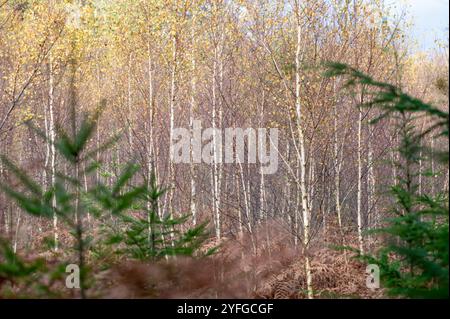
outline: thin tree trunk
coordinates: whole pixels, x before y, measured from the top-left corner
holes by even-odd
[[[358,151],[357,149],[358,157],[358,165],[357,198],[357,220],[358,234],[359,250],[364,254],[364,246],[362,234],[362,176],[362,164],[363,166],[362,157],[362,128],[363,116],[362,111],[363,110],[359,109],[358,130]]]
[[[55,141],[56,137],[55,130],[54,102],[54,86],[53,65],[52,56],[53,55],[49,54],[48,70],[49,74],[49,89],[48,93],[49,123],[50,142],[51,154],[50,162],[51,172],[51,186],[55,188],[56,178],[56,156]],[[54,244],[54,249],[57,253],[59,244],[58,239],[58,218],[55,211],[53,218]],[[53,196],[52,205],[56,208],[56,198],[57,197]]]
[[[257,252],[253,231],[251,214],[250,210],[249,195],[249,191],[245,182],[245,179],[243,167],[241,162],[239,162],[239,169],[244,198],[245,211],[247,222],[248,228],[251,238],[252,245],[254,254],[258,253]]]
[[[194,113],[196,108],[196,99],[197,89],[196,87],[197,83],[196,71],[197,73],[196,60],[196,52],[195,48],[196,34],[195,29],[196,17],[194,12],[193,20],[192,33],[191,40],[193,48],[191,54],[192,54],[192,58],[191,62],[192,66],[191,91],[191,96],[189,112],[189,123],[191,132],[190,143],[190,175],[191,179],[190,186],[190,208],[192,216],[193,225],[195,226],[197,223],[196,190],[196,171],[194,163],[193,148],[194,117]]]
[[[264,165],[260,164],[260,176],[259,205],[259,209],[260,213],[259,216],[260,220],[266,219],[267,221],[265,202],[266,198],[265,189],[265,175],[263,172],[263,166]],[[264,125],[264,112],[265,96],[265,92],[263,88],[262,93],[262,101],[260,107],[260,113],[259,126],[261,129]],[[262,143],[266,143],[266,137],[264,136],[259,136],[260,141],[259,142],[260,146]]]
[[[297,21],[297,37],[295,61],[295,76],[296,80],[295,91],[295,103],[297,126],[298,136],[300,171],[300,178],[298,179],[300,184],[303,224],[303,249],[305,261],[306,285],[308,298],[313,299],[312,275],[310,264],[310,260],[308,254],[308,249],[310,238],[310,213],[308,205],[308,194],[306,182],[306,167],[305,144],[303,129],[300,94],[301,84],[300,65],[301,43],[301,38],[302,30],[300,18],[301,10],[300,5],[297,1],[296,15]]]
[[[171,150],[169,156],[169,179],[170,183],[169,200],[169,210],[171,214],[172,208],[172,195],[173,191],[172,190],[174,186],[174,178],[173,173],[174,167],[172,162],[170,159],[170,154],[172,154],[172,144],[174,127],[175,115],[176,91],[176,87],[177,83],[176,80],[177,66],[176,68],[177,60],[177,40],[175,35],[172,40],[172,62],[171,77],[170,94],[169,109],[170,107],[169,116],[169,124],[170,122],[169,132],[170,138],[169,136]]]
[[[126,115],[129,116],[128,122],[129,120],[128,127],[128,136],[129,150],[129,154],[132,154],[133,148],[133,134],[132,130],[133,120],[131,117],[132,113],[132,64],[132,53],[130,53],[128,59],[128,65],[127,86],[127,101],[128,115]]]
[[[20,227],[22,220],[22,213],[21,209],[17,209],[16,212],[16,224],[14,237],[13,248],[14,253],[17,253],[17,247],[19,239],[19,233]],[[23,159],[23,148],[21,148],[19,152],[19,162],[22,163]]]
[[[378,218],[379,220],[375,196],[375,192],[376,182],[374,169],[373,152],[373,145],[372,141],[373,137],[373,126],[369,124],[368,151],[367,159],[368,163],[367,182],[368,204],[368,214],[369,219],[368,226],[370,228],[376,228],[378,223]],[[373,237],[370,237],[370,241],[372,241]]]
[[[146,124],[149,137],[148,140],[146,134],[147,158],[147,185],[150,190],[152,183],[152,179],[156,177],[154,173],[153,156],[152,152],[153,148],[153,116],[154,118],[153,109],[153,68],[151,48],[150,38],[151,30],[150,24],[148,28],[149,36],[147,43],[147,57],[148,79],[148,110],[147,108],[148,119]],[[147,201],[148,221],[148,243],[150,248],[152,248],[154,244],[152,237],[154,232],[153,231],[150,213],[152,209],[150,201]],[[151,212],[157,214],[156,210]]]
[[[237,195],[238,211],[238,220],[239,226],[238,224],[239,232],[239,237],[241,241],[243,238],[243,221],[241,207],[241,197],[240,195],[241,193],[239,189],[239,179],[236,173],[235,176],[235,187]]]
[[[175,34],[172,39],[172,62],[171,75],[170,96],[170,100],[169,104],[170,110],[170,125],[169,140],[170,146],[168,162],[169,160],[169,180],[168,203],[168,213],[170,217],[173,217],[173,203],[175,183],[175,169],[173,161],[171,159],[171,155],[173,152],[173,135],[175,123],[175,110],[177,99],[177,88],[178,56],[178,46],[177,35]],[[172,246],[174,243],[174,232],[171,232],[171,240]]]
[[[216,149],[217,143],[216,128],[217,108],[216,104],[217,96],[217,84],[216,86],[218,52],[217,47],[214,50],[213,72],[212,77],[212,117],[213,139],[212,143],[213,153],[213,157],[211,171],[211,178],[213,195],[212,199],[213,203],[213,212],[215,224],[215,231],[216,237],[219,241],[221,238],[221,220],[220,215],[218,198],[219,194],[218,163],[217,164],[218,150]]]
[[[88,191],[88,185],[86,171],[86,164],[83,171],[84,186],[84,190],[86,194]],[[87,211],[87,225],[88,229],[91,228],[91,215],[89,211]]]
[[[431,194],[434,195],[435,195],[436,168],[435,167],[435,158],[434,154],[435,140],[433,136],[430,137],[431,141],[430,145],[431,151],[430,149],[431,163]]]
[[[334,118],[334,155],[335,163],[334,161],[335,173],[335,203],[339,229],[343,239],[343,234],[342,215],[341,211],[340,188],[340,183],[341,163],[341,159],[339,155],[338,132],[338,125],[337,127],[338,119],[337,106],[335,103],[334,110],[335,115]]]
[[[334,178],[335,186],[335,203],[339,230],[341,238],[341,243],[344,247],[346,245],[345,234],[344,230],[343,225],[340,194],[341,192],[341,170],[343,159],[343,152],[344,144],[341,145],[341,150],[339,150],[338,125],[338,120],[337,103],[335,103],[334,108],[334,162],[335,174]],[[344,249],[344,260],[347,265],[347,253]]]

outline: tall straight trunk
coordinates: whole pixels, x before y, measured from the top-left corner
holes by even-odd
[[[146,136],[147,156],[147,185],[150,190],[151,188],[153,179],[156,178],[153,151],[153,133],[154,113],[153,102],[154,98],[153,87],[153,67],[151,47],[150,38],[150,25],[149,28],[149,37],[147,45],[148,52],[147,53],[148,81],[148,107],[147,111],[148,117],[146,125],[147,126],[148,140]],[[152,206],[151,202],[147,200],[147,207],[148,215],[147,213],[148,229],[148,244],[150,249],[154,250],[154,236],[155,236],[150,212],[157,214],[159,213],[155,209],[157,209],[157,205]]]
[[[5,205],[4,207],[0,206],[0,207],[2,210],[4,227],[5,233],[8,238],[9,236],[8,217],[7,210],[7,206]],[[3,175],[4,171],[3,163],[4,162],[0,161],[0,179],[3,179]],[[0,194],[0,199],[2,203],[5,203],[2,196],[4,195],[2,194]],[[1,231],[1,227],[0,229]]]
[[[213,159],[211,169],[211,181],[213,193],[213,213],[214,217],[216,238],[220,239],[222,235],[221,225],[222,219],[220,210],[222,177],[223,172],[220,158],[222,154],[221,150],[217,150],[217,139],[222,137],[216,136],[216,128],[217,126],[221,127],[223,123],[223,101],[222,97],[224,72],[223,57],[225,34],[224,29],[224,24],[220,21],[220,17],[218,15],[218,23],[220,23],[220,31],[218,24],[214,36],[214,49],[212,83],[212,117],[213,139]],[[214,11],[220,14],[221,12],[219,6],[223,3],[214,2]],[[220,34],[219,38],[217,35],[217,30]],[[217,91],[219,91],[219,95],[218,97]]]
[[[435,195],[435,187],[437,174],[436,176],[435,159],[434,150],[435,144],[435,140],[433,136],[431,136],[430,148],[431,166],[431,172],[432,176],[431,181],[431,194],[434,195]]]
[[[50,143],[45,143],[45,148],[46,146],[45,152],[44,165],[44,169],[42,173],[42,184],[45,190],[47,190],[48,186],[48,177],[47,175],[50,158],[51,151],[50,147],[51,147]],[[49,131],[48,108],[46,104],[44,106],[44,126],[46,138],[49,139],[50,133]]]
[[[322,196],[323,205],[322,206],[322,213],[323,229],[323,233],[327,235],[328,227],[328,213],[330,201],[329,200],[331,191],[331,187],[329,186],[332,184],[326,182],[326,167],[324,164],[321,172]]]
[[[98,164],[100,161],[100,118],[97,119],[97,124],[95,128],[96,132],[96,149],[97,147],[96,156],[96,160]],[[97,90],[98,94],[97,98],[99,103],[101,99],[101,75],[100,66],[99,62],[96,66],[96,70]],[[100,178],[100,169],[97,169],[95,173],[96,174],[95,181],[96,185],[99,185],[101,181]],[[98,51],[97,53],[97,57],[98,61],[100,59],[98,56]]]
[[[310,211],[314,211],[314,205],[315,187],[315,180],[314,182],[315,176],[315,169],[316,171],[314,158],[311,158],[309,169],[308,180],[309,189],[308,198],[308,206]]]
[[[192,54],[191,65],[192,69],[191,88],[191,95],[189,113],[189,124],[191,132],[190,143],[190,179],[191,177],[190,186],[190,208],[192,216],[193,225],[195,226],[197,223],[196,190],[196,172],[194,163],[193,148],[194,118],[194,114],[196,107],[196,98],[197,90],[196,86],[197,78],[196,74],[197,70],[196,63],[196,52],[195,48],[196,34],[195,26],[196,20],[195,12],[193,18],[193,20],[191,40],[193,48],[191,54]]]
[[[243,189],[244,201],[245,211],[247,222],[248,229],[251,237],[252,249],[253,247],[253,252],[256,256],[257,250],[254,235],[253,230],[251,214],[250,201],[250,192],[248,188],[249,184],[246,184],[245,179],[244,171],[242,163],[239,160],[239,170],[242,188]],[[249,178],[248,176],[247,179]]]
[[[80,274],[80,293],[81,299],[86,299],[85,292],[84,267],[85,264],[84,259],[84,245],[83,230],[84,232],[83,225],[83,215],[82,208],[80,204],[80,190],[78,186],[76,186],[75,203],[76,231],[78,258],[78,264],[80,268],[81,273]],[[78,156],[75,161],[74,172],[74,177],[76,180],[80,180],[80,166]]]
[[[86,165],[85,163],[83,172],[84,186],[84,191],[87,195],[88,191],[88,185],[86,171]],[[91,215],[89,211],[87,211],[87,228],[90,229],[91,227]]]
[[[44,168],[42,172],[42,184],[44,191],[48,190],[48,176],[50,156],[51,148],[50,150],[50,145],[49,143],[45,143],[45,149]],[[48,109],[47,104],[44,104],[43,110],[44,116],[44,123],[45,135],[48,140],[50,135],[49,130]],[[42,217],[38,217],[38,231],[42,233]]]
[[[233,174],[234,182],[234,187],[236,191],[237,201],[238,224],[238,238],[241,245],[244,245],[244,225],[241,207],[241,194],[240,187],[239,174],[237,173]],[[241,255],[242,261],[245,257],[245,249],[241,249]]]
[[[260,184],[259,182],[260,187],[259,192],[259,216],[260,222],[265,221],[266,245],[269,257],[269,261],[271,261],[271,238],[270,234],[269,225],[268,226],[269,221],[266,209],[266,194],[265,175],[263,171],[263,167],[260,163]],[[265,124],[264,119],[265,94],[265,90],[262,88],[262,100],[260,106],[259,127],[263,128]],[[260,135],[258,138],[260,139],[259,144],[260,145],[267,143],[265,136]]]
[[[338,222],[339,229],[343,240],[344,239],[343,234],[342,216],[341,209],[340,189],[340,185],[341,163],[342,165],[341,156],[342,152],[343,151],[339,152],[338,131],[338,119],[337,106],[335,103],[334,110],[334,160],[335,174],[334,178],[335,186],[335,203]]]
[[[291,217],[290,210],[290,206],[289,206],[291,194],[291,183],[289,178],[285,176],[285,186],[284,195],[285,193],[284,199],[282,203],[283,207],[282,212],[282,216],[288,215],[288,223],[292,230],[293,226],[293,221]],[[288,139],[286,142],[286,153],[285,157],[287,162],[289,163],[290,161],[290,144]],[[296,235],[295,233],[294,235],[294,239],[295,239]]]
[[[177,37],[175,34],[172,39],[172,60],[171,75],[170,94],[169,109],[170,107],[169,118],[170,125],[169,130],[170,130],[169,135],[170,146],[169,161],[168,165],[169,169],[169,182],[170,186],[168,194],[168,213],[173,217],[173,200],[175,183],[174,168],[174,164],[171,158],[172,151],[173,147],[173,134],[175,122],[175,111],[177,96],[177,79],[178,49]]]
[[[375,197],[375,189],[376,183],[374,167],[373,152],[373,145],[372,141],[373,137],[373,126],[369,124],[368,131],[369,129],[369,134],[367,146],[368,147],[367,162],[368,164],[367,179],[368,207],[369,218],[369,223],[368,227],[373,228],[377,226],[378,220],[378,214]]]
[[[8,239],[10,239],[11,240],[13,235],[12,232],[13,232],[13,228],[14,210],[14,205],[12,204],[9,205],[8,222],[8,228],[9,230],[8,235]]]
[[[398,182],[398,175],[397,164],[398,166],[397,154],[396,150],[399,144],[398,141],[398,133],[394,132],[392,138],[391,137],[390,150],[390,158],[392,174],[392,184],[396,186],[397,186]],[[395,119],[391,119],[389,124],[392,124],[391,121],[395,121]]]
[[[362,144],[362,128],[363,116],[362,111],[363,110],[359,109],[358,128],[358,151],[357,149],[358,157],[358,170],[357,193],[357,218],[358,236],[359,248],[362,254],[364,252],[364,246],[362,234],[362,168],[363,164],[362,157],[363,153]]]
[[[49,135],[51,154],[50,160],[51,176],[51,186],[55,188],[56,178],[56,156],[55,141],[56,137],[55,128],[54,102],[54,82],[53,65],[52,56],[53,55],[49,54],[48,70],[49,76],[48,98],[49,120]],[[58,251],[59,242],[58,241],[58,218],[55,211],[53,218],[54,244],[54,250]],[[57,197],[53,196],[52,205],[56,208],[56,198]]]
[[[213,194],[212,200],[213,202],[213,212],[215,224],[215,233],[217,239],[221,239],[221,219],[219,205],[219,186],[218,165],[217,160],[218,154],[218,150],[216,149],[217,143],[216,129],[217,113],[217,72],[218,48],[217,50],[217,46],[214,50],[213,72],[212,77],[212,117],[213,139],[212,143],[213,153],[213,157],[211,171],[211,179]]]
[[[235,188],[237,196],[238,221],[239,225],[238,224],[239,232],[239,239],[242,240],[243,238],[243,225],[244,227],[243,221],[241,207],[241,198],[240,193],[241,195],[239,184],[239,179],[238,174],[234,174],[235,182]]]
[[[297,127],[298,139],[298,153],[300,165],[300,175],[298,180],[300,184],[301,198],[301,206],[303,221],[303,249],[305,261],[305,267],[307,294],[309,299],[313,299],[312,276],[309,257],[307,252],[310,239],[310,213],[308,205],[308,194],[306,182],[306,166],[305,143],[302,118],[300,94],[301,85],[300,64],[301,44],[302,46],[301,40],[302,28],[300,19],[301,11],[300,5],[297,1],[296,15],[297,21],[297,37],[295,61],[295,103]]]
[[[340,147],[339,143],[338,130],[338,120],[337,103],[335,103],[334,108],[334,163],[335,173],[334,177],[335,191],[335,203],[336,211],[338,222],[339,231],[341,239],[341,243],[344,247],[346,244],[345,236],[342,217],[341,200],[340,193],[341,195],[341,171],[343,160],[343,154],[345,137]],[[347,253],[344,249],[344,260],[347,265]],[[341,149],[338,148],[341,147]]]
[[[17,247],[19,238],[19,230],[21,225],[22,217],[21,210],[19,209],[17,209],[16,216],[16,220],[14,236],[13,248],[13,252],[16,253],[17,253]]]
[[[419,169],[418,182],[418,194],[421,195],[422,195],[423,189],[422,190],[423,176],[422,178],[423,172],[423,162],[422,158],[423,154],[422,149],[420,149],[419,154],[419,159],[418,166],[419,164],[418,171]],[[421,145],[420,145],[421,147],[423,146]]]
[[[265,195],[265,181],[262,164],[260,164],[260,179],[259,200],[259,219],[262,220],[266,218]],[[262,100],[260,106],[259,126],[261,129],[264,125],[264,112],[265,96],[265,92],[263,88],[262,93]],[[259,136],[260,142],[259,140],[259,145],[264,145],[261,143],[266,143],[266,137],[264,136]]]
[[[129,149],[129,153],[132,154],[133,146],[133,134],[132,130],[133,120],[131,117],[132,111],[132,53],[130,53],[128,59],[128,65],[127,86],[127,104],[129,120],[128,127],[128,137]]]
[[[301,169],[300,159],[301,158],[297,157],[296,164],[296,174],[297,178],[296,187],[296,204],[295,202],[296,207],[293,218],[294,235],[294,245],[297,249],[297,247],[299,243],[299,236],[300,232],[299,228],[300,214],[300,209],[298,208],[302,207],[302,197],[301,188],[300,184],[299,177],[301,173],[300,171]]]
[[[223,59],[225,44],[225,35],[226,33],[224,28],[225,26],[223,22],[221,25],[221,33],[219,45],[218,55],[219,61],[218,60],[219,68],[219,81],[218,86],[219,90],[218,111],[218,120],[219,128],[223,128],[223,97],[224,91],[223,93],[224,83],[224,57]],[[222,192],[223,172],[223,165],[221,160],[217,165],[217,208],[219,212],[219,219],[221,218],[220,213]]]
[[[22,213],[20,209],[16,209],[16,218],[15,231],[13,245],[13,249],[14,253],[17,253],[17,249],[19,238],[19,232],[22,220]],[[19,162],[21,163],[23,159],[23,148],[24,147],[20,148],[19,157]]]
[[[81,185],[74,185],[75,205],[74,209],[75,229],[75,235],[77,243],[78,262],[78,266],[80,270],[80,295],[81,299],[86,299],[85,274],[85,246],[83,232],[84,232],[83,219],[84,214],[83,209],[83,205],[81,205]],[[75,140],[77,135],[77,94],[75,85],[76,81],[76,62],[72,60],[71,67],[72,76],[69,91],[69,105],[71,113],[71,117],[72,139]],[[74,159],[72,165],[73,170],[72,174],[72,178],[77,181],[81,180],[80,165],[80,154],[77,154]]]
[[[265,181],[262,165],[260,168],[260,187],[259,194],[260,192],[259,201],[259,206],[260,212],[259,216],[260,220],[267,220],[266,203]]]

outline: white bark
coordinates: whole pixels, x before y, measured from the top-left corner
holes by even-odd
[[[257,252],[256,245],[254,238],[252,223],[251,213],[250,206],[250,192],[248,188],[248,183],[246,186],[245,180],[244,171],[242,163],[239,162],[239,169],[244,198],[245,211],[247,222],[248,229],[251,237],[251,240],[254,254],[258,253]]]
[[[259,211],[260,209],[259,217],[260,221],[266,218],[265,195],[265,181],[262,164],[260,164],[260,181],[259,186],[260,184],[259,195]],[[265,92],[263,88],[262,93],[262,100],[260,106],[259,126],[261,129],[264,125],[264,112],[265,96]],[[260,145],[262,145],[262,143],[266,143],[266,137],[260,136],[259,135],[259,139],[263,139],[260,141]]]
[[[314,158],[311,158],[309,169],[308,182],[309,193],[308,196],[308,206],[310,211],[314,211],[314,206],[315,186],[315,163]]]
[[[376,184],[373,155],[373,145],[372,141],[373,137],[373,126],[369,124],[368,130],[369,134],[368,139],[368,146],[367,163],[368,167],[367,174],[367,192],[368,200],[367,198],[368,212],[368,228],[372,229],[377,227],[379,220],[378,211],[375,198]],[[373,244],[374,238],[372,235],[368,236],[369,245]]]
[[[215,230],[216,238],[220,240],[221,238],[221,222],[219,204],[219,186],[218,165],[217,160],[218,154],[218,150],[216,149],[217,141],[216,131],[217,109],[216,101],[217,99],[217,86],[216,82],[217,72],[217,67],[218,51],[216,47],[214,50],[213,72],[212,77],[212,122],[213,134],[212,149],[213,157],[211,171],[211,178],[213,194],[212,198],[213,204],[213,212],[215,224]]]
[[[84,165],[83,175],[84,183],[84,190],[86,194],[88,191],[88,187],[86,171],[86,165]],[[91,215],[89,211],[87,211],[87,214],[88,228],[91,228]]]
[[[96,146],[97,150],[96,155],[96,162],[100,164],[100,118],[98,118],[97,121],[95,129],[96,131]],[[96,69],[97,92],[97,99],[100,104],[101,102],[101,88],[102,90],[101,83],[101,75],[100,64],[98,63],[97,62]],[[95,173],[96,175],[95,179],[95,183],[98,185],[100,182],[100,169],[97,169]],[[99,52],[96,53],[96,58],[100,61]]]
[[[196,84],[197,86],[196,67],[196,54],[195,45],[196,35],[195,28],[196,18],[194,12],[193,20],[191,41],[192,43],[192,57],[191,61],[192,67],[191,90],[191,96],[189,114],[189,124],[191,132],[190,145],[190,175],[191,179],[190,188],[190,208],[192,216],[193,225],[195,226],[197,224],[196,191],[196,173],[193,156],[193,146],[194,114],[196,107],[196,97],[197,91]]]
[[[431,136],[431,141],[430,145],[431,151],[431,172],[432,176],[431,181],[431,194],[434,195],[435,195],[435,182],[437,178],[436,177],[435,158],[434,154],[435,140],[433,136]]]
[[[239,230],[239,237],[241,241],[243,238],[243,222],[241,208],[241,199],[240,195],[241,193],[239,190],[239,179],[236,173],[235,178],[235,188],[237,192],[238,214],[238,220],[239,226],[238,224]]]
[[[53,65],[52,56],[53,55],[49,54],[49,61],[48,65],[49,79],[48,103],[49,113],[49,135],[51,154],[50,160],[51,176],[51,186],[55,188],[56,178],[56,155],[55,142],[56,138],[55,129],[54,103],[54,84]],[[55,212],[53,218],[54,244],[54,250],[58,252],[58,218]],[[52,205],[56,208],[56,198],[57,197],[53,196]]]
[[[176,99],[177,81],[176,77],[177,75],[178,53],[177,37],[174,35],[172,41],[172,63],[171,74],[170,97],[169,106],[170,110],[169,119],[170,124],[169,131],[170,150],[169,151],[168,165],[169,169],[169,177],[170,185],[168,195],[168,211],[171,217],[173,212],[173,194],[175,182],[174,169],[174,164],[171,159],[172,149],[173,134],[175,122],[175,113]]]
[[[357,220],[358,234],[359,250],[364,254],[364,246],[362,234],[362,189],[362,155],[363,151],[362,146],[362,129],[363,115],[361,109],[359,109],[358,130],[358,151],[357,149],[358,157],[358,165],[357,198]]]
[[[295,89],[295,103],[298,138],[298,153],[300,165],[300,176],[298,179],[300,184],[302,213],[303,221],[303,245],[304,251],[307,294],[309,299],[313,299],[312,280],[312,276],[309,257],[307,252],[310,239],[310,213],[308,205],[308,194],[306,182],[306,166],[305,143],[302,118],[300,94],[301,84],[300,66],[301,42],[301,38],[302,30],[300,18],[301,11],[299,2],[297,2],[296,14],[297,24],[297,37],[295,61],[295,76],[296,80]]]
[[[3,212],[2,210],[4,221],[3,219],[4,225],[4,227],[6,236],[9,236],[9,225],[8,221],[7,206],[5,205]],[[3,168],[3,163],[0,159],[0,178],[3,178],[4,166]],[[0,197],[0,199],[4,199],[2,198]]]
[[[146,137],[147,155],[147,185],[150,190],[152,179],[156,176],[154,176],[153,153],[152,155],[153,141],[153,77],[153,70],[151,49],[150,38],[150,25],[149,27],[149,36],[147,46],[148,51],[147,54],[148,80],[148,111],[148,122],[145,124],[148,125],[148,140]],[[147,201],[147,207],[148,215],[147,213],[148,230],[148,239],[147,237],[149,248],[152,244],[151,240],[152,232],[151,217],[150,212],[152,209],[150,201]],[[158,212],[152,212],[156,214]]]
[[[133,134],[132,130],[133,120],[131,117],[132,111],[132,81],[131,77],[132,77],[131,73],[132,67],[132,53],[129,54],[128,62],[128,66],[127,87],[127,101],[128,115],[126,116],[130,116],[128,126],[128,138],[130,154],[132,154],[133,146]]]
[[[335,203],[339,229],[340,229],[341,235],[343,235],[342,220],[341,208],[340,189],[340,178],[342,159],[340,151],[339,153],[338,130],[338,119],[337,106],[335,103],[334,110],[334,152],[335,182]]]
[[[22,210],[18,209],[16,215],[17,213],[14,238],[13,247],[14,254],[15,253],[17,253],[17,249],[18,241],[19,231],[21,223],[21,211]]]

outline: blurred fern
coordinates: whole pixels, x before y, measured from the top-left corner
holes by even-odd
[[[362,254],[357,249],[345,248],[356,253],[356,257],[371,264],[376,264],[380,267],[382,283],[390,295],[412,298],[449,298],[449,218],[448,193],[428,194],[418,194],[418,186],[415,181],[419,175],[418,162],[430,158],[421,158],[421,154],[433,153],[440,162],[448,169],[449,149],[432,149],[423,147],[421,141],[427,136],[433,134],[432,138],[445,138],[448,145],[449,127],[449,113],[410,96],[391,84],[376,81],[369,76],[344,64],[330,62],[326,67],[326,77],[345,77],[345,87],[351,89],[363,85],[370,100],[359,107],[376,107],[382,111],[380,116],[371,122],[376,123],[385,117],[397,117],[401,141],[398,151],[400,158],[397,166],[401,171],[397,183],[390,187],[390,196],[394,199],[395,203],[391,210],[394,217],[386,220],[386,226],[379,229],[372,229],[371,233],[385,234],[389,239],[386,244],[374,254]],[[414,122],[420,116],[427,116],[432,124],[425,132],[419,133],[415,131]]]
[[[206,222],[183,231],[181,230],[189,219],[189,215],[174,218],[169,213],[162,216],[158,215],[158,206],[160,198],[166,192],[157,185],[154,177],[152,177],[149,187],[142,192],[139,203],[133,210],[145,213],[136,217],[126,212],[117,214],[122,223],[117,227],[108,229],[106,244],[116,246],[116,252],[140,260],[155,260],[167,256],[175,256],[179,255],[190,256],[198,255],[201,247],[205,241],[209,238],[208,223]],[[217,250],[213,248],[205,253],[200,255],[207,256],[212,254]],[[129,174],[129,179],[133,176]]]

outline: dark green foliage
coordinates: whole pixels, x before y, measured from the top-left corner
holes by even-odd
[[[133,179],[140,168],[134,163],[127,164],[112,186],[106,185],[100,181],[86,190],[83,179],[90,176],[94,177],[102,165],[94,160],[94,155],[105,150],[117,140],[117,135],[99,148],[92,151],[88,150],[88,143],[94,132],[100,112],[99,111],[90,116],[85,116],[78,129],[73,132],[72,137],[61,128],[58,128],[55,147],[59,154],[71,167],[68,174],[61,171],[55,171],[55,183],[46,189],[34,180],[5,156],[0,157],[14,179],[18,181],[18,186],[12,186],[2,181],[0,188],[26,212],[36,217],[51,218],[56,216],[65,223],[74,239],[75,244],[73,248],[80,271],[81,298],[85,298],[85,290],[88,286],[86,254],[89,250],[96,257],[102,257],[102,247],[93,247],[102,245],[101,241],[85,234],[84,219],[87,211],[106,226],[115,229],[115,225],[120,224],[123,228],[113,232],[109,231],[109,244],[113,244],[116,254],[123,254],[138,259],[150,259],[170,255],[178,255],[193,256],[208,236],[206,223],[183,232],[178,229],[182,228],[189,217],[172,218],[170,215],[160,218],[157,213],[158,200],[164,193],[153,180],[150,188],[145,181],[141,185],[133,186]],[[4,248],[0,250],[0,282],[3,278],[10,280],[21,277],[33,281],[37,274],[51,271],[43,267],[42,261],[26,264],[9,248],[11,244],[2,244]],[[57,243],[48,237],[44,239],[47,247],[55,248]],[[144,213],[146,218],[133,217],[131,213],[136,211]],[[29,123],[32,128],[49,143],[51,143],[43,133]],[[45,285],[39,285],[39,290],[45,289]]]
[[[57,297],[61,296],[57,289],[56,284],[61,281],[65,273],[65,265],[61,264],[54,269],[50,270],[43,259],[38,259],[30,261],[26,261],[14,252],[8,242],[0,239],[0,292],[3,297],[26,298],[30,296]]]
[[[412,97],[392,85],[376,81],[364,74],[343,64],[328,64],[327,76],[346,76],[346,86],[351,88],[357,85],[364,86],[371,99],[363,107],[377,107],[383,111],[374,123],[386,117],[395,117],[398,123],[401,141],[398,151],[400,159],[395,165],[401,170],[397,183],[390,187],[390,196],[395,200],[391,210],[393,217],[386,220],[386,226],[379,229],[370,230],[370,233],[381,234],[387,238],[386,245],[374,254],[361,255],[357,249],[345,248],[355,252],[358,258],[372,264],[376,264],[380,267],[382,283],[390,295],[412,298],[448,298],[449,292],[449,210],[447,193],[429,194],[419,194],[416,181],[419,174],[418,163],[422,154],[435,154],[435,158],[448,169],[448,149],[439,150],[424,148],[421,142],[425,136],[432,134],[431,138],[442,138],[448,142],[449,130],[449,113]],[[417,133],[414,126],[414,120],[420,116],[426,116],[434,124],[423,133]],[[429,160],[429,157],[422,157],[423,161]]]
[[[0,189],[16,201],[20,207],[32,215],[46,217],[51,217],[56,212],[51,205],[52,199],[55,192],[53,190],[45,191],[36,183],[22,171],[4,156],[0,156],[0,159],[4,164],[17,178],[21,183],[24,189],[20,190],[16,190],[12,187],[7,186],[6,183],[0,183]]]
[[[30,263],[26,263],[17,256],[14,252],[11,247],[8,243],[4,241],[0,241],[0,281],[10,280],[12,281],[16,279],[26,277],[38,271],[43,269],[44,265],[43,260],[38,260]]]
[[[193,256],[198,252],[200,247],[209,236],[207,229],[208,223],[203,223],[184,232],[180,230],[186,223],[189,218],[188,215],[176,218],[168,214],[161,217],[158,214],[158,203],[165,190],[159,188],[153,178],[148,189],[143,188],[138,205],[134,209],[139,212],[137,218],[128,213],[118,213],[121,222],[120,227],[116,227],[107,231],[107,239],[106,243],[118,247],[115,252],[140,260],[154,260],[166,256],[174,256],[178,255],[189,256]],[[131,171],[127,168],[123,177],[127,177],[121,182],[124,182],[132,177]],[[201,256],[209,255],[215,252],[214,248]]]
[[[129,209],[132,209],[135,203],[142,198],[146,191],[146,185],[134,186],[129,186],[134,175],[138,172],[139,168],[136,164],[130,163],[125,168],[117,179],[116,183],[110,187],[100,182],[90,191],[90,197],[100,204],[100,210],[107,211],[114,215],[119,215],[123,212]]]
[[[83,219],[92,204],[90,200],[92,191],[84,189],[81,177],[92,175],[99,164],[91,159],[92,152],[88,152],[88,142],[94,131],[100,113],[100,109],[91,116],[86,115],[80,124],[79,128],[74,130],[71,136],[59,126],[54,144],[59,155],[67,161],[71,168],[67,174],[61,171],[55,171],[55,183],[46,190],[4,156],[0,158],[12,174],[19,182],[19,186],[14,187],[1,182],[1,189],[14,200],[23,210],[32,215],[47,218],[52,218],[56,216],[67,225],[75,240],[75,245],[73,249],[77,256],[77,263],[80,268],[81,297],[84,297],[85,283],[85,251],[89,243],[84,236],[84,230]],[[53,143],[42,132],[29,123],[32,128],[49,143]],[[54,242],[54,248],[58,243]],[[76,119],[72,118],[74,124]]]

